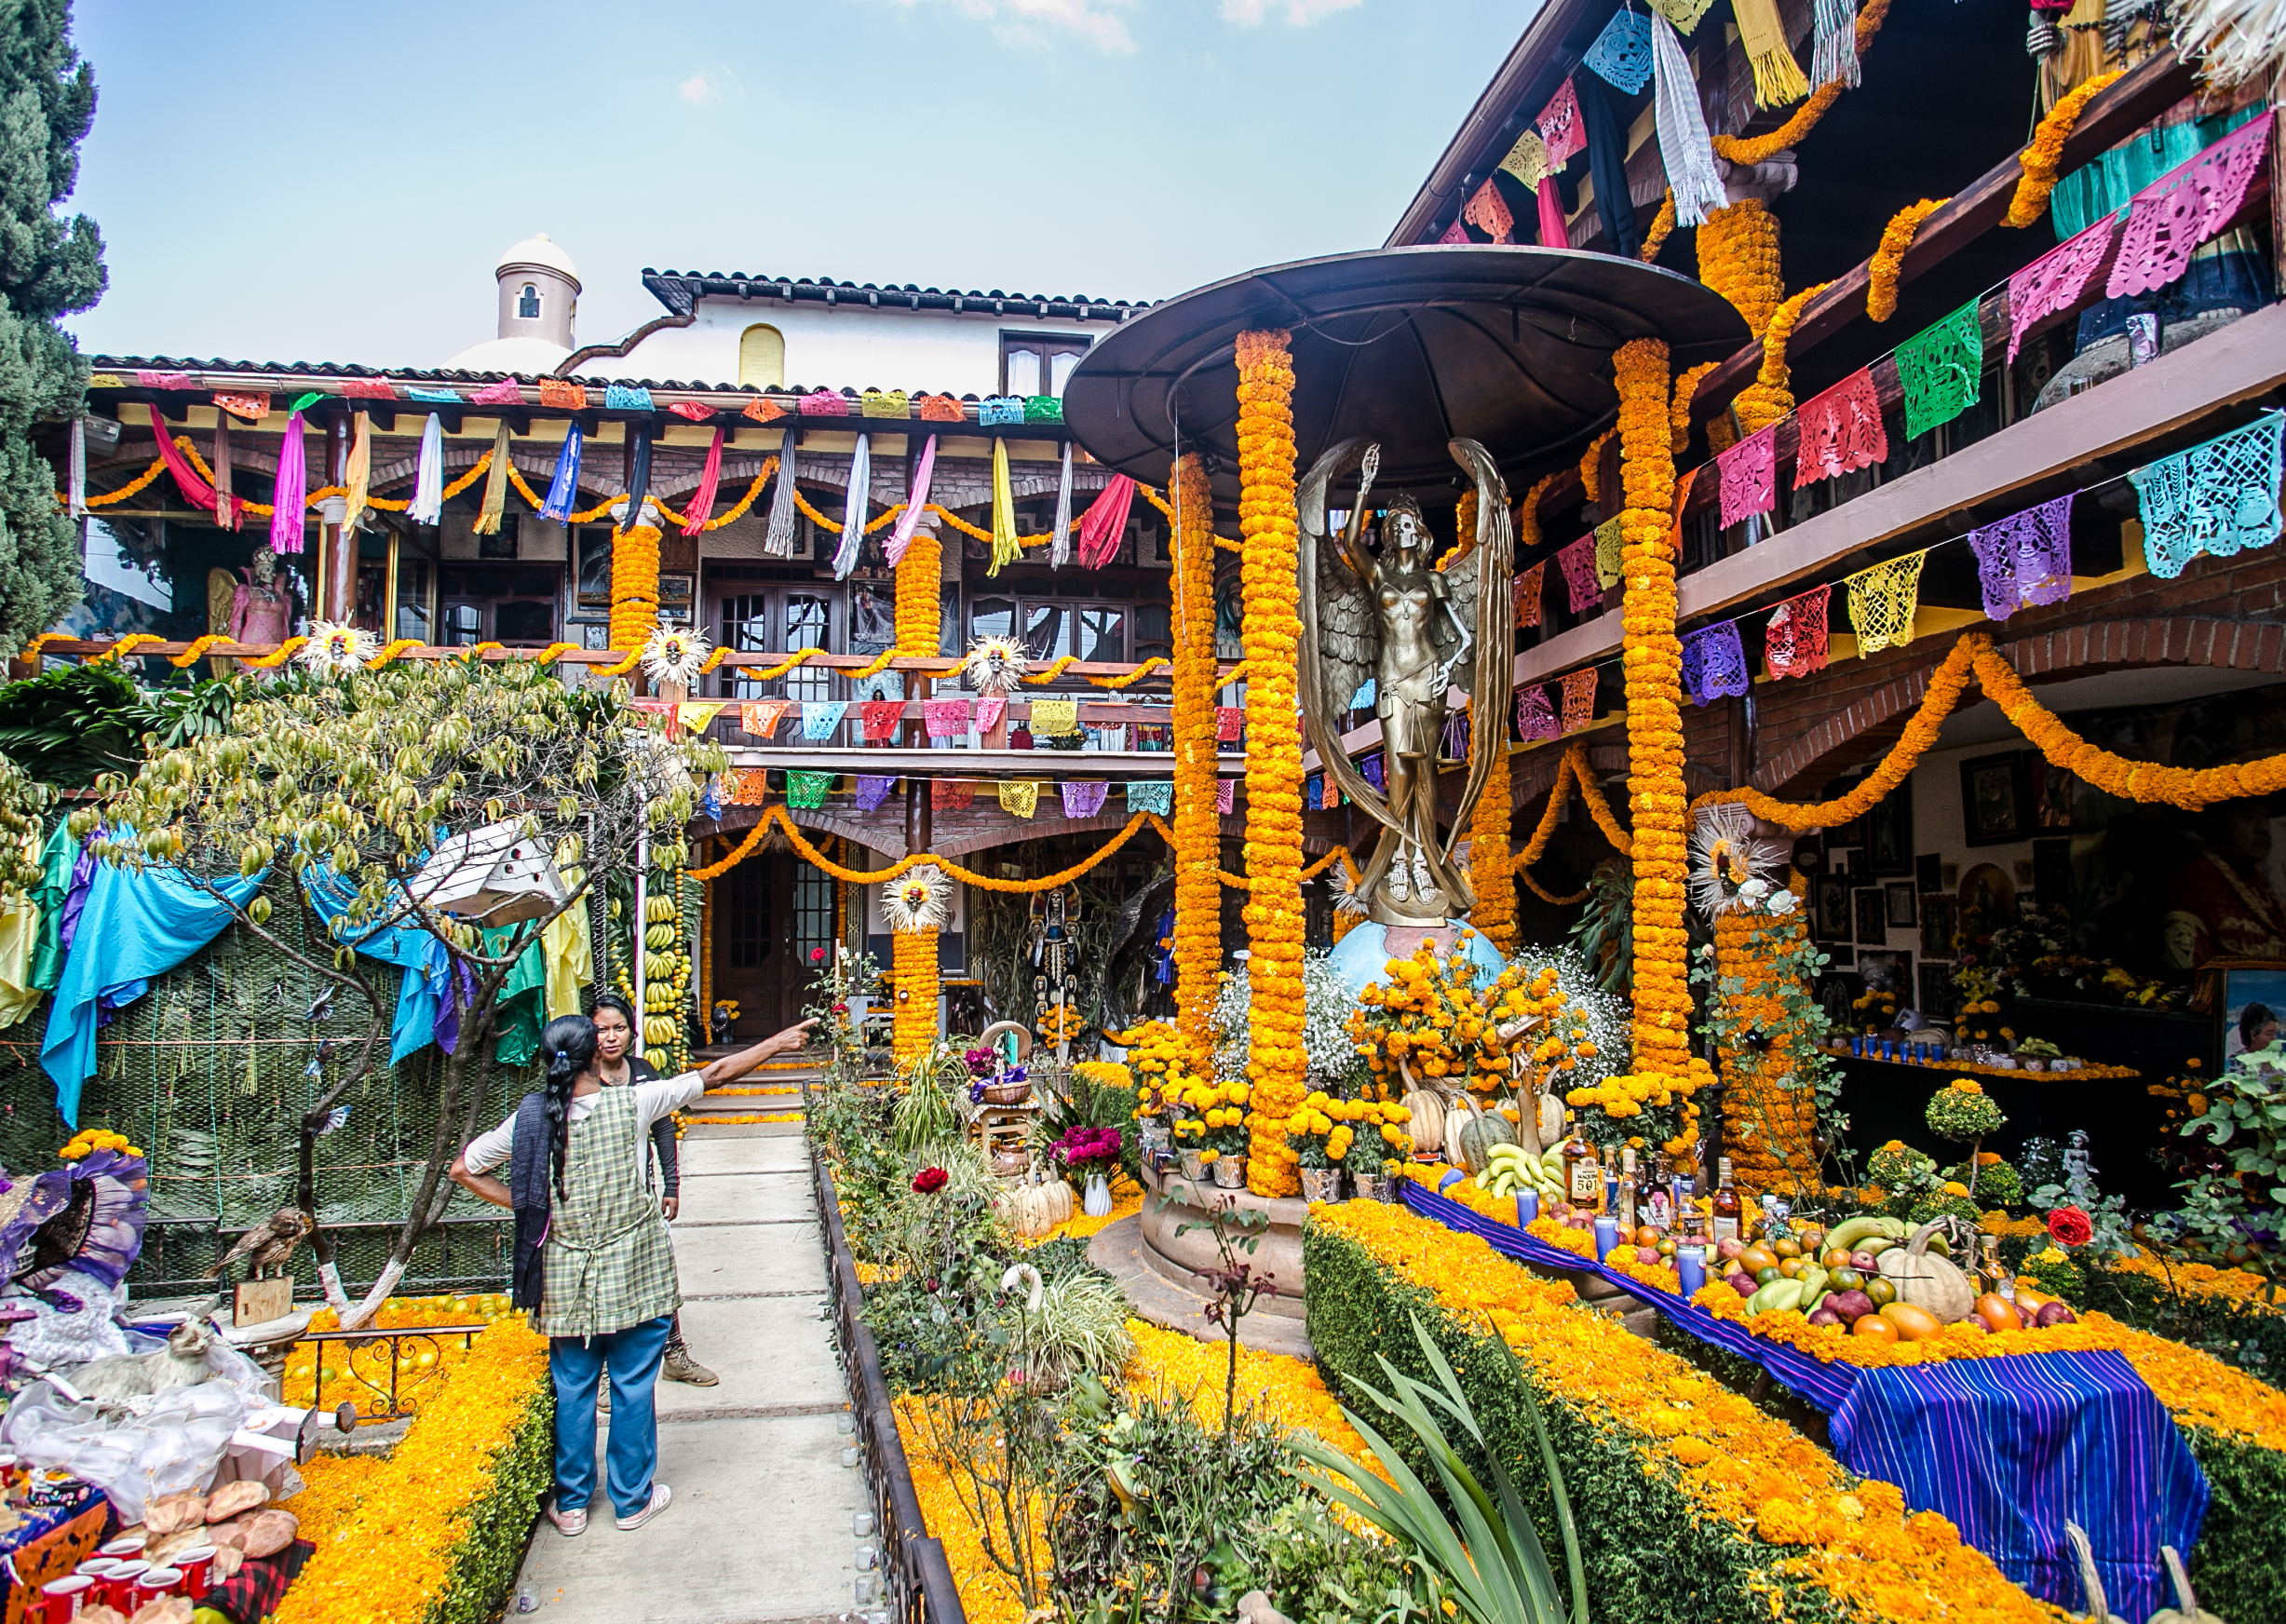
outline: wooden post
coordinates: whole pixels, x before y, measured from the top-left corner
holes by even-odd
[[[323,523],[320,528],[318,594],[319,602],[319,618],[338,623],[347,622],[354,602],[356,548],[355,532],[339,523]],[[351,422],[347,411],[330,413],[326,422],[325,483],[337,487],[345,482]]]

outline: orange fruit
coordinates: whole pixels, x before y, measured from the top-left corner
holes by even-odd
[[[1657,1246],[1661,1238],[1659,1233],[1653,1225],[1643,1225],[1638,1227],[1634,1234],[1634,1242],[1640,1246]]]
[[[1942,1322],[1926,1308],[1909,1303],[1893,1303],[1880,1307],[1879,1314],[1895,1325],[1902,1340],[1916,1342],[1936,1336],[1942,1330]]]
[[[1894,1323],[1876,1313],[1860,1317],[1851,1327],[1852,1334],[1884,1342],[1899,1341],[1900,1332]]]

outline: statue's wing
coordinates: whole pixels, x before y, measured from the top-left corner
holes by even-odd
[[[1469,759],[1462,791],[1444,846],[1449,859],[1494,769],[1506,755],[1508,710],[1513,691],[1513,522],[1505,481],[1489,453],[1476,441],[1457,438],[1448,443],[1452,454],[1474,480],[1477,495],[1477,545],[1448,570],[1453,604],[1472,629],[1476,645],[1471,657],[1454,676],[1468,691],[1471,713]]]
[[[1297,514],[1301,534],[1297,608],[1302,632],[1298,653],[1300,695],[1306,732],[1331,781],[1382,822],[1398,828],[1383,796],[1369,785],[1342,749],[1340,728],[1358,687],[1377,670],[1380,648],[1379,626],[1366,583],[1352,565],[1339,538],[1328,533],[1326,494],[1334,480],[1365,464],[1374,449],[1360,439],[1337,443],[1319,457],[1297,489]]]

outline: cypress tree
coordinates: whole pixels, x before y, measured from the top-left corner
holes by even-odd
[[[88,368],[56,318],[92,307],[108,285],[100,232],[86,214],[61,221],[53,209],[75,188],[80,143],[91,126],[97,96],[92,73],[69,40],[71,0],[0,0],[0,643],[13,649],[49,626],[80,600],[81,575],[74,523],[56,508],[57,471],[34,448],[32,432],[38,422],[76,415],[83,404]]]

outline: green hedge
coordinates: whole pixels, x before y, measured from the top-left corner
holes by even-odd
[[[1771,1617],[1771,1590],[1786,1591],[1792,1620],[1838,1619],[1846,1616],[1831,1594],[1792,1584],[1776,1570],[1788,1551],[1750,1540],[1711,1519],[1696,1519],[1679,1485],[1647,1470],[1631,1442],[1599,1429],[1560,1392],[1522,1389],[1507,1355],[1490,1336],[1468,1332],[1443,1311],[1430,1293],[1398,1279],[1354,1242],[1312,1225],[1305,1237],[1307,1330],[1328,1385],[1355,1406],[1360,1398],[1344,1384],[1354,1376],[1386,1390],[1378,1355],[1425,1381],[1434,1379],[1409,1330],[1416,1312],[1460,1378],[1507,1470],[1535,1507],[1543,1542],[1552,1553],[1562,1550],[1526,1405],[1537,1401],[1564,1475],[1587,1567],[1590,1616],[1606,1624],[1728,1624]]]
[[[2189,1567],[2201,1606],[2233,1620],[2286,1620],[2286,1543],[2277,1536],[2286,1519],[2286,1455],[2197,1428],[2184,1427],[2183,1435],[2208,1478],[2212,1495]]]
[[[442,1590],[434,1600],[424,1624],[483,1624],[501,1616],[542,1500],[553,1482],[554,1404],[552,1382],[543,1374],[521,1416],[494,1457],[492,1492],[467,1508],[466,1535],[454,1550]]]

